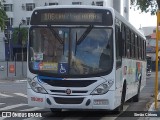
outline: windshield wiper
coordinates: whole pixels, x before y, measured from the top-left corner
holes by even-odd
[[[76,38],[76,45],[79,45],[86,37],[90,32],[92,30],[93,26],[91,24],[85,31],[79,39],[78,41]]]
[[[59,36],[55,30],[55,29],[50,26],[49,28],[54,36],[56,37],[59,42],[59,43],[63,45],[63,56],[64,54],[64,49],[65,43],[64,45],[65,39],[65,33],[63,34],[63,38],[62,40],[60,36],[59,38]]]
[[[75,54],[76,56],[77,48],[77,31],[76,34],[76,41],[75,50]]]
[[[56,37],[59,42],[59,43],[64,44],[64,42],[59,36],[55,30],[56,29],[54,29],[50,27],[49,28],[54,36]]]

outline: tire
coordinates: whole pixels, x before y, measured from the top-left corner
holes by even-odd
[[[140,91],[141,85],[141,81],[140,79],[138,87],[138,91],[136,95],[134,96],[132,101],[135,102],[139,102]]]
[[[50,108],[51,112],[56,114],[57,113],[63,112],[62,111],[62,109],[52,108]]]
[[[123,111],[123,107],[125,102],[126,90],[126,83],[125,85],[124,83],[123,88],[121,99],[121,103],[120,106],[118,106],[115,110],[114,108],[114,113],[119,114]]]

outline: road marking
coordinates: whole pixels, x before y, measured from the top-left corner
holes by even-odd
[[[0,120],[3,120],[7,117],[0,117]]]
[[[37,117],[39,118],[34,117],[29,118],[23,119],[24,120],[33,120],[33,119],[34,118],[34,120],[39,120],[44,119],[43,117],[41,118]]]
[[[28,104],[15,104],[17,105],[13,105],[2,108],[0,110],[4,110],[2,111],[6,110],[18,107],[23,106]],[[35,107],[33,108],[21,110],[19,111],[34,111],[44,109],[44,108]],[[110,120],[114,120],[118,117],[106,117],[108,116],[102,118],[99,120],[107,120],[105,119]],[[129,106],[130,105],[124,105],[124,110],[122,111],[126,111]],[[25,118],[27,119],[22,119],[25,120],[31,120],[34,118]],[[4,120],[6,118],[0,118],[0,120]],[[40,120],[38,119],[43,119],[43,117],[41,118],[35,118],[37,119]],[[1,104],[6,104],[4,103],[0,103]]]
[[[13,93],[16,95],[21,96],[27,98],[27,95],[26,95],[22,93]]]
[[[27,80],[17,80],[14,82],[19,83],[27,82]]]
[[[118,117],[104,117],[99,120],[114,120]]]
[[[23,79],[25,80],[18,80],[21,81],[24,82],[22,81],[27,81],[27,79]]]
[[[7,104],[5,103],[0,103],[0,105]]]
[[[123,107],[123,111],[126,111],[129,106],[130,105],[124,105]]]
[[[2,95],[3,98],[4,97],[13,97],[13,96],[0,93],[0,99]]]
[[[153,102],[150,107],[148,111],[155,111],[155,106],[154,108],[155,102]]]
[[[16,104],[14,105],[9,106],[2,108],[0,108],[0,111],[3,111],[15,108],[26,105],[28,104]]]
[[[19,111],[32,111],[41,110],[45,108],[33,107],[35,108],[31,108],[22,110]]]

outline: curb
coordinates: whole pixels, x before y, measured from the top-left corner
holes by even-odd
[[[5,83],[18,82],[26,82],[28,80],[26,79],[11,79],[7,80],[0,80],[0,83]]]
[[[155,111],[153,112],[158,111],[160,111],[160,93],[159,91],[157,98],[158,110],[155,110],[155,102],[153,102],[148,110],[149,111]]]

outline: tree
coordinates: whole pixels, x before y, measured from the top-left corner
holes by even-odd
[[[7,19],[8,18],[5,12],[2,8],[2,5],[0,1],[0,26],[1,30],[4,30],[6,25],[5,26],[5,22]]]
[[[133,8],[134,7],[138,9],[139,10],[140,8],[141,12],[150,12],[152,16],[153,15],[154,15],[159,8],[160,11],[160,0],[131,0],[131,4]]]
[[[23,41],[18,41],[19,37],[18,39],[19,35],[18,37],[19,32],[19,28],[14,28],[13,33],[13,38],[12,43],[15,44],[20,44],[21,46],[22,43],[25,44],[27,43],[28,32],[28,28],[27,28],[23,27],[25,28],[20,28],[20,34],[21,32],[20,39]]]

